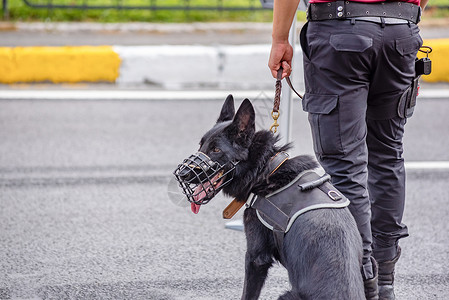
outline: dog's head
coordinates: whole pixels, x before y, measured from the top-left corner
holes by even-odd
[[[194,213],[198,213],[200,205],[207,203],[227,185],[233,180],[236,167],[240,161],[248,159],[248,150],[255,133],[255,114],[253,106],[248,99],[244,99],[236,114],[235,112],[233,95],[229,95],[225,101],[218,119],[215,125],[201,138],[199,151],[190,156],[181,163],[174,172],[176,178],[183,190],[183,192],[191,203],[191,208]]]

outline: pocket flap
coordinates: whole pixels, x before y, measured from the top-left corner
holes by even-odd
[[[326,95],[314,94],[306,93],[302,102],[303,106],[303,110],[307,112],[319,114],[329,114],[332,110],[336,108],[338,101],[338,95]]]
[[[339,51],[356,52],[360,53],[371,47],[372,47],[373,42],[372,38],[360,35],[354,34],[335,34],[330,37],[330,43],[335,50]]]

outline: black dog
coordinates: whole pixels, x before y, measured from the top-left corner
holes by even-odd
[[[247,251],[245,261],[245,279],[242,299],[258,299],[269,269],[275,260],[280,261],[288,271],[292,289],[278,299],[298,299],[357,300],[365,299],[361,270],[361,262],[362,252],[361,239],[354,220],[347,208],[331,209],[327,208],[311,210],[299,216],[284,237],[281,250],[277,247],[273,232],[261,223],[254,208],[248,207],[244,213],[244,225],[247,242]],[[273,174],[267,167],[269,160],[279,152],[289,150],[289,145],[279,147],[274,144],[279,140],[269,131],[255,131],[255,112],[249,100],[245,99],[236,114],[231,94],[225,101],[216,124],[201,139],[199,152],[191,157],[175,170],[175,175],[181,183],[192,204],[192,211],[197,213],[201,204],[205,204],[222,189],[224,193],[245,202],[251,193],[263,197],[285,186],[297,177],[303,171],[317,168],[318,164],[311,156],[298,156],[285,161]]]

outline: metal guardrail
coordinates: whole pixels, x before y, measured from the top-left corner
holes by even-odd
[[[210,4],[206,5],[202,4],[197,4],[199,1],[191,0],[177,0],[174,5],[167,4],[167,1],[149,0],[147,4],[143,5],[130,3],[130,1],[122,0],[116,0],[110,2],[117,2],[114,4],[106,4],[104,5],[92,4],[92,1],[86,0],[80,0],[70,1],[69,4],[65,4],[66,1],[50,0],[41,1],[23,0],[26,5],[33,8],[45,8],[50,9],[54,8],[61,9],[107,9],[130,10],[186,10],[184,11],[193,10],[197,10],[202,11],[206,10],[221,11],[237,11],[260,10],[264,9],[261,4],[261,1],[257,0],[243,0],[241,5],[227,5],[225,0],[220,0],[210,1]],[[204,1],[199,2],[204,4]]]
[[[121,0],[116,0],[104,1],[112,4],[98,4],[99,1],[85,0],[74,0],[70,1],[64,0],[22,0],[29,7],[39,9],[78,9],[82,10],[101,9],[132,10],[150,10],[148,11],[165,10],[192,11],[257,11],[272,7],[273,0],[240,0],[241,5],[231,4],[225,0],[219,0],[211,1],[205,6],[205,1],[187,0],[163,1],[165,0],[153,0],[141,1],[148,4],[135,4],[139,1]],[[2,0],[3,6],[3,15],[4,19],[8,19],[9,13],[8,0]]]
[[[8,9],[8,4],[7,0],[2,0],[3,16],[4,19],[7,19],[9,14]]]

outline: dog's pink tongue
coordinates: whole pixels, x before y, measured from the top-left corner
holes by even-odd
[[[198,185],[194,191],[194,195],[193,197],[195,201],[199,201],[206,197],[207,195],[205,190],[211,185],[208,182],[203,185]],[[191,209],[194,214],[198,214],[200,207],[201,206],[192,202],[191,205]]]
[[[200,209],[200,205],[193,203],[191,203],[191,209],[194,214],[198,214],[198,213]]]

